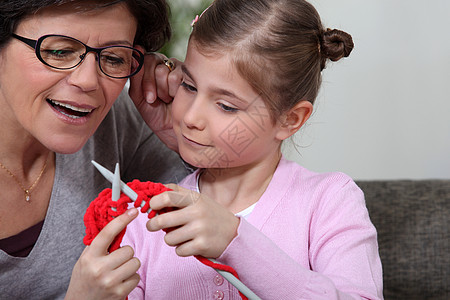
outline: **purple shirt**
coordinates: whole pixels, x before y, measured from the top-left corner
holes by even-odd
[[[232,267],[237,271],[242,282],[260,297],[265,299],[382,299],[382,268],[378,250],[376,230],[369,218],[363,194],[351,178],[341,173],[315,173],[282,158],[268,187],[247,219],[241,218],[237,236],[217,260]],[[241,299],[236,289],[214,271],[192,257],[183,258],[176,255],[175,250],[164,243],[164,232],[149,233],[146,229],[147,215],[142,214],[128,226],[122,245],[131,245],[142,264],[139,270],[141,280],[137,288],[130,294],[129,299],[164,299]],[[197,172],[185,178],[180,185],[195,190]]]

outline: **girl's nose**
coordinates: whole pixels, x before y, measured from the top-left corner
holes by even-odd
[[[206,104],[204,100],[201,95],[197,95],[193,101],[187,105],[185,115],[184,113],[183,121],[186,126],[191,129],[204,130],[206,126],[207,122],[206,117]]]

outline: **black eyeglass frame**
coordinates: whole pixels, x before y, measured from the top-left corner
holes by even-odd
[[[11,36],[33,48],[37,57],[43,64],[55,69],[63,70],[67,70],[75,68],[81,64],[84,60],[86,56],[90,51],[96,53],[99,67],[102,73],[109,77],[117,79],[123,79],[132,77],[140,71],[144,63],[144,55],[142,52],[135,48],[123,45],[114,45],[96,48],[97,47],[91,47],[80,41],[72,37],[66,36],[64,35],[50,34],[42,36],[36,40],[31,39],[12,33]],[[43,41],[46,37],[61,37],[73,40],[83,45],[86,49],[85,53],[80,56],[80,61],[75,65],[71,67],[63,68],[53,66],[47,63],[42,57],[40,53],[40,47]],[[125,76],[113,76],[106,73],[102,68],[99,57],[101,52],[105,49],[111,48],[113,47],[118,47],[127,48],[133,50],[139,54],[139,57],[135,57],[139,64],[135,71],[129,75]]]

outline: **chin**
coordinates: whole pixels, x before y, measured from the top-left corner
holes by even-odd
[[[57,141],[53,141],[46,144],[46,147],[54,152],[61,154],[72,154],[78,152],[86,143],[88,139],[87,138],[81,139],[72,138],[72,139],[65,138]]]
[[[181,154],[183,153],[180,154],[184,161],[193,166],[197,168],[206,169],[221,169],[233,167],[233,165],[229,163],[211,161],[207,159],[203,156],[204,157],[196,157],[185,155]]]

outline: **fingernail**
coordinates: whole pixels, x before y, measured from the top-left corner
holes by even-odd
[[[135,208],[131,208],[133,209],[129,209],[127,212],[128,215],[130,216],[134,216],[138,214],[138,210]]]
[[[155,99],[154,94],[151,92],[147,92],[146,95],[146,102],[150,104],[153,104]]]

